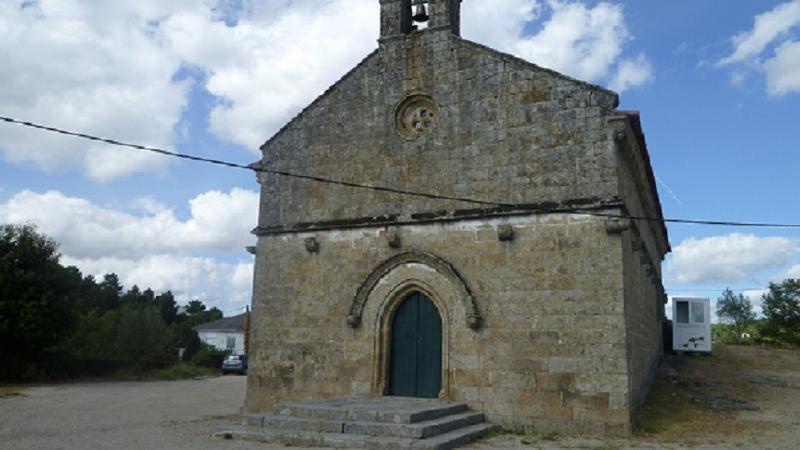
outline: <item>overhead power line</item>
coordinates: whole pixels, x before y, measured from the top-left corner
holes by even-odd
[[[329,184],[395,194],[440,200],[455,201],[485,206],[490,206],[515,209],[525,209],[524,205],[513,203],[488,201],[484,200],[413,191],[389,187],[364,184],[260,167],[216,159],[208,158],[147,146],[62,129],[3,116],[0,116],[0,120],[10,123],[40,130],[118,146],[156,153],[162,155],[234,168]],[[724,226],[737,227],[790,228],[800,228],[800,224],[760,222],[745,222],[714,220],[703,220],[672,218],[660,218],[613,214],[577,208],[567,208],[569,209],[537,210],[539,212],[551,212],[556,213],[589,215],[602,217],[668,223]]]
[[[721,292],[729,288],[711,289],[673,289],[665,288],[665,291],[670,292]],[[768,289],[765,287],[761,287],[759,288],[751,288],[731,289],[731,291],[735,292],[756,291]]]

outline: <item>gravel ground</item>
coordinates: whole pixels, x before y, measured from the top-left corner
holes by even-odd
[[[649,430],[629,438],[592,438],[501,434],[467,447],[476,450],[555,448],[678,449],[796,449],[800,433],[800,352],[752,347],[718,347],[712,357],[669,356],[665,361],[643,417]],[[0,385],[0,449],[276,449],[280,446],[210,437],[218,427],[237,422],[245,394],[245,377],[227,376],[200,380],[149,382],[104,382],[15,387]],[[737,399],[756,406],[757,410],[719,411],[696,399],[721,397]],[[677,378],[665,375],[668,369],[677,374]]]
[[[218,426],[236,421],[245,395],[245,376],[227,376],[216,378],[196,380],[147,382],[107,382],[64,384],[5,389],[0,397],[0,449],[261,449],[278,448],[250,442],[225,440],[209,437]]]

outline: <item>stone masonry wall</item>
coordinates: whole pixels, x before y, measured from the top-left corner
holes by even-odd
[[[663,237],[657,236],[654,222],[634,221],[630,229],[623,233],[624,255],[625,314],[630,378],[631,407],[633,413],[644,400],[655,375],[658,363],[663,352],[662,345],[662,322],[664,311],[663,299],[661,295],[661,266]],[[639,149],[621,147],[619,172],[620,192],[631,215],[641,217],[654,217],[654,206],[646,204],[648,197],[641,195],[641,183],[637,185],[634,168]]]
[[[456,303],[443,304],[446,340],[448,398],[467,402],[497,424],[541,432],[628,432],[630,424],[623,286],[622,238],[606,233],[603,220],[586,216],[550,215],[398,227],[402,245],[399,250],[388,247],[384,229],[359,229],[264,237],[259,240],[251,342],[251,355],[246,408],[250,411],[265,411],[280,402],[374,393],[376,356],[378,301],[366,304],[363,325],[353,330],[345,321],[358,287],[374,267],[394,254],[412,249],[433,253],[451,263],[472,290],[485,324],[477,331],[467,327],[463,308]],[[512,242],[498,241],[497,224],[512,224],[516,235]],[[303,242],[306,237],[315,237],[320,244],[318,253],[308,253]],[[425,270],[409,278],[425,279]]]
[[[310,174],[346,181],[501,202],[529,203],[614,197],[618,193],[615,158],[610,148],[605,117],[617,103],[616,95],[455,37],[449,31],[427,31],[381,42],[381,48],[366,59],[262,147],[264,167]],[[474,208],[473,204],[410,197],[263,174],[264,201],[259,224],[263,227],[288,226],[293,224],[398,214],[402,216],[445,209]],[[395,107],[410,93],[429,94],[439,108],[432,133],[414,140],[406,140],[395,130]]]
[[[644,399],[653,380],[662,351],[661,321],[663,317],[663,302],[646,271],[647,265],[641,262],[639,252],[633,250],[632,245],[634,241],[632,232],[626,232],[624,239],[624,252],[625,314],[630,382],[630,401],[633,415]]]
[[[381,302],[368,300],[361,325],[353,330],[346,320],[358,288],[376,266],[401,251],[415,250],[437,255],[452,264],[469,286],[485,322],[477,331],[467,327],[464,306],[444,295],[435,301],[444,316],[446,398],[466,401],[497,424],[540,432],[629,432],[632,408],[641,400],[657,354],[661,323],[653,324],[655,291],[633,245],[640,240],[659,263],[666,245],[651,226],[609,235],[604,218],[556,214],[454,220],[459,210],[476,209],[476,204],[393,194],[261,173],[262,193],[257,246],[247,410],[264,411],[281,402],[360,394],[380,395]],[[617,95],[459,38],[448,29],[433,29],[404,35],[383,34],[379,47],[264,145],[262,167],[344,181],[504,203],[563,205],[574,204],[651,214],[653,205],[643,201],[653,196],[641,183],[642,160],[620,150]],[[396,130],[396,107],[413,95],[431,98],[435,115],[430,131],[410,140]],[[436,279],[429,267],[405,266],[401,275],[419,284]],[[498,240],[497,225],[512,224],[516,237],[507,243]],[[387,246],[386,234],[399,232],[402,248]],[[319,244],[318,252],[307,252],[304,239],[314,237]],[[368,223],[389,216],[392,230]],[[383,9],[394,11],[393,1],[382,0]],[[389,19],[382,28],[397,25]]]

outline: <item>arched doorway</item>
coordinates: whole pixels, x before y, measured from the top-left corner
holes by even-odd
[[[437,398],[442,387],[442,320],[438,310],[432,301],[420,292],[413,292],[397,308],[392,320],[390,350],[389,395],[414,397]]]

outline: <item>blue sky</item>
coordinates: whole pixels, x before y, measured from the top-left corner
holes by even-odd
[[[0,114],[183,152],[246,163],[258,159],[257,146],[377,45],[377,0],[156,1],[126,2],[34,1],[0,0],[0,28],[5,45],[0,50]],[[464,36],[575,77],[621,91],[621,108],[640,111],[666,217],[800,223],[795,174],[800,164],[798,117],[800,110],[800,1],[735,0],[607,1],[464,0]],[[248,232],[256,223],[258,186],[252,173],[148,155],[0,124],[0,222],[31,222],[60,242],[65,262],[78,265],[85,273],[118,272],[125,283],[175,291],[183,302],[196,297],[232,313],[249,301],[253,258],[242,250],[255,240]],[[670,293],[716,297],[722,288],[763,288],[769,281],[800,276],[800,230],[748,229],[690,225],[668,225],[674,253],[665,262],[665,285]]]

